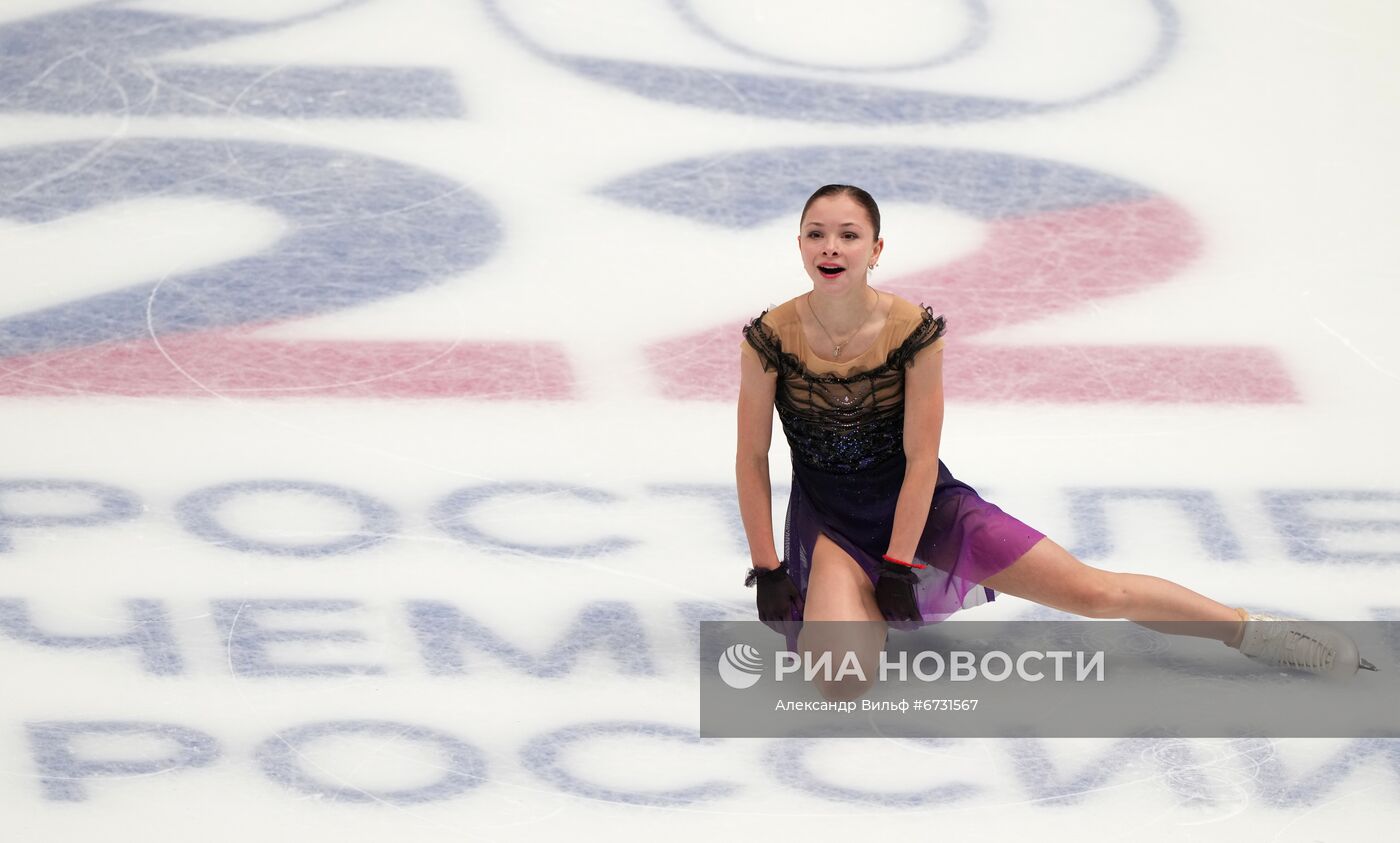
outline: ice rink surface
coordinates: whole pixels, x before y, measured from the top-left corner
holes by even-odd
[[[325,0],[9,0],[0,7],[0,650],[0,838],[14,841],[700,839],[1385,840],[1400,821],[1400,740],[700,740],[695,633],[699,620],[753,617],[732,478],[739,325],[809,287],[793,243],[801,201],[822,182],[858,182],[883,203],[886,247],[875,284],[948,316],[947,411],[941,455],[959,478],[1098,566],[1166,576],[1231,604],[1338,620],[1400,619],[1400,344],[1396,343],[1400,7],[1384,0],[1137,0],[880,2]],[[1045,617],[1034,605],[1008,597],[966,613],[982,620]],[[781,520],[790,463],[780,433],[773,452],[774,520]]]

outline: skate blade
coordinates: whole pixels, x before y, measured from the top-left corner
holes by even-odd
[[[1364,658],[1359,658],[1359,668],[1361,669],[1379,672],[1378,668]]]

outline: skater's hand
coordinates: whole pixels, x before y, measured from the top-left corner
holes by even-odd
[[[757,583],[756,604],[760,620],[765,621],[788,621],[793,619],[794,608],[799,619],[802,615],[803,601],[795,584],[789,576],[786,561],[772,569],[752,568],[745,580],[745,586],[752,586]]]
[[[903,621],[921,622],[922,616],[916,601],[914,588],[917,582],[917,575],[910,566],[886,561],[881,561],[880,573],[875,585],[875,597],[876,603],[885,619],[890,622]]]

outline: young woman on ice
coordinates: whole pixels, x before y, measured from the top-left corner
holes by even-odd
[[[1189,634],[1214,638],[1268,664],[1320,673],[1347,673],[1372,666],[1359,657],[1351,640],[1333,627],[1291,622],[1232,608],[1163,578],[1097,569],[1081,562],[1043,534],[1007,514],[953,477],[938,455],[944,411],[942,371],[944,319],[925,308],[868,285],[883,249],[878,206],[866,191],[849,185],[825,185],[812,195],[802,212],[797,245],[813,289],[755,317],[743,330],[736,469],[739,502],[753,562],[745,585],[757,585],[758,617],[788,634],[790,648],[817,651],[845,644],[870,665],[885,643],[887,622],[905,628],[941,621],[959,609],[989,601],[999,591],[1090,618],[1123,618],[1142,623],[1192,621]],[[793,476],[781,561],[774,544],[768,455],[775,406],[791,449]],[[823,691],[849,698],[864,692],[863,683]],[[867,621],[861,624],[810,624],[803,621]]]

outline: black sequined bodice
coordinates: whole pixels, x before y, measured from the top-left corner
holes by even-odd
[[[796,355],[783,350],[776,333],[761,321],[767,310],[742,329],[747,342],[757,351],[766,369],[775,369],[779,375],[775,403],[795,463],[827,472],[857,472],[903,453],[904,370],[919,350],[935,342],[945,331],[945,319],[925,307],[922,320],[908,337],[889,353],[885,361],[868,370],[845,375],[811,373]]]

